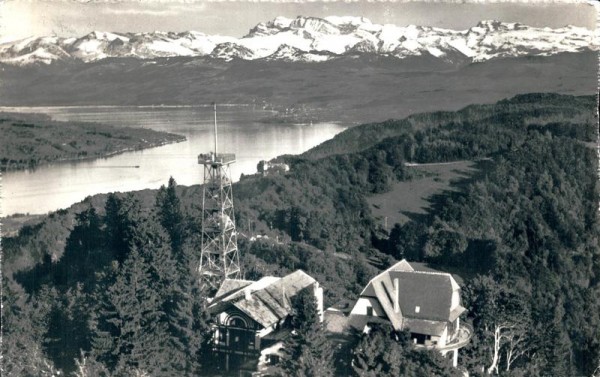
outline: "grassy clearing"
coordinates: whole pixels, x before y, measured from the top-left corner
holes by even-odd
[[[409,214],[426,214],[431,204],[429,198],[444,191],[452,191],[457,190],[457,183],[469,177],[478,170],[475,168],[476,162],[472,161],[457,161],[457,162],[416,165],[412,167],[423,175],[410,181],[396,182],[392,185],[392,189],[386,193],[373,195],[367,198],[374,217],[381,221],[381,225],[385,226],[385,220],[387,216],[387,228],[391,229],[395,223],[405,224],[409,219]]]

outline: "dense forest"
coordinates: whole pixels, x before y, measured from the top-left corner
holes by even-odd
[[[289,173],[245,177],[233,187],[244,277],[248,280],[303,269],[324,285],[327,305],[355,297],[378,270],[403,257],[463,276],[463,304],[476,332],[469,345],[461,351],[459,363],[473,375],[550,376],[591,375],[600,365],[600,258],[598,205],[599,201],[596,98],[550,94],[521,95],[492,105],[474,105],[456,112],[431,113],[352,128],[304,155],[279,157],[292,166]],[[118,375],[208,375],[213,359],[207,346],[211,319],[205,312],[205,293],[198,285],[200,187],[178,187],[173,180],[160,190],[93,196],[67,210],[55,212],[36,225],[23,227],[17,236],[3,239],[3,375],[55,375],[59,372],[75,376]],[[297,336],[290,338],[280,374],[377,376],[384,375],[420,376],[431,375],[455,376],[457,372],[439,354],[414,351],[403,333],[392,334],[389,328],[379,327],[366,335],[357,334],[346,355],[353,363],[338,362],[344,355],[336,354],[307,310],[298,309]],[[390,190],[394,182],[420,179],[424,173],[406,163],[433,163],[472,159],[478,169],[454,190],[442,191],[431,197],[427,214],[413,214],[408,222],[384,230],[366,201],[370,196]],[[300,296],[299,308],[315,305]]]

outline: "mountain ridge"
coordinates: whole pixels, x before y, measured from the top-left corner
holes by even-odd
[[[213,102],[250,105],[299,115],[309,114],[312,121],[372,122],[405,117],[416,112],[443,110],[455,110],[472,102],[487,103],[525,92],[554,92],[579,95],[596,93],[597,54],[593,52],[561,53],[545,57],[512,57],[495,59],[481,63],[449,62],[429,54],[401,59],[365,54],[358,58],[345,56],[319,63],[260,59],[249,61],[235,59],[228,63],[208,57],[169,57],[146,60],[131,58],[110,58],[85,64],[74,62],[58,62],[54,64],[21,66],[0,65],[4,75],[0,81],[0,106],[16,106],[185,105]]]
[[[564,52],[576,52],[599,49],[599,32],[571,25],[555,29],[533,27],[517,23],[509,23],[493,20],[485,20],[466,30],[454,30],[425,26],[410,25],[404,26],[375,24],[363,17],[333,16],[323,18],[299,16],[295,19],[280,17],[257,24],[242,38],[216,35],[208,35],[197,31],[171,32],[114,33],[102,31],[93,31],[79,38],[50,36],[30,38],[0,45],[0,62],[11,65],[50,64],[56,61],[79,61],[87,63],[109,58],[131,57],[141,59],[182,56],[215,58],[229,61],[234,59],[251,60],[261,59],[310,62],[318,62],[335,59],[341,56],[368,55],[388,56],[400,59],[427,54],[443,59],[457,54],[475,63],[503,57],[528,56],[546,56]]]

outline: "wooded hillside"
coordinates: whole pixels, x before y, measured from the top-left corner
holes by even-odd
[[[489,374],[540,376],[590,375],[600,364],[600,245],[598,172],[596,98],[531,93],[489,105],[474,105],[454,113],[435,113],[350,129],[326,144],[302,156],[283,156],[292,169],[286,175],[248,176],[234,186],[236,214],[245,278],[252,279],[303,268],[325,287],[326,305],[344,298],[354,298],[379,268],[398,258],[429,263],[439,269],[456,273],[464,278],[463,299],[476,334],[458,361],[473,375]],[[196,285],[195,267],[199,258],[199,187],[177,187],[173,181],[163,190],[93,197],[67,210],[59,211],[35,226],[23,228],[18,236],[4,240],[4,363],[9,375],[40,375],[59,368],[69,375],[84,367],[95,375],[127,375],[139,370],[155,375],[193,375],[210,364],[205,345],[209,319],[204,316],[202,293]],[[432,203],[426,214],[409,214],[410,221],[386,231],[372,214],[367,197],[389,190],[394,181],[420,179],[423,173],[405,162],[433,163],[457,160],[477,160],[477,169],[454,190],[442,191],[427,199]],[[426,356],[394,348],[407,346],[400,341],[377,340],[386,346],[381,355],[361,354],[363,359],[388,360],[398,358],[408,365],[400,369],[379,369],[380,376],[388,373],[452,375],[434,355]],[[363,369],[337,370],[339,374],[373,375],[367,362]],[[251,242],[253,235],[268,235]]]
[[[0,144],[0,171],[27,169],[33,169],[41,165],[62,161],[70,161],[106,157],[128,151],[145,149],[169,143],[185,141],[185,136],[139,128],[121,128],[108,125],[82,122],[63,122],[51,120],[49,116],[37,114],[0,113],[0,130],[2,137]]]

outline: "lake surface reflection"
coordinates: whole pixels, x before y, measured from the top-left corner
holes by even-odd
[[[170,176],[174,177],[178,184],[187,185],[202,183],[202,166],[197,164],[197,155],[214,150],[212,107],[37,107],[33,108],[0,108],[0,111],[47,113],[55,120],[91,121],[109,124],[121,127],[143,127],[185,135],[188,141],[135,152],[130,152],[104,159],[70,163],[62,163],[39,168],[34,171],[10,172],[2,175],[2,216],[17,213],[44,213],[66,207],[96,193],[120,192],[159,187],[167,183]],[[219,136],[219,152],[236,153],[237,161],[232,167],[233,179],[237,181],[242,173],[247,174],[255,173],[257,164],[260,160],[272,158],[282,154],[299,154],[342,132],[346,127],[332,123],[321,123],[308,125],[266,124],[258,121],[272,113],[237,106],[233,107],[219,107],[218,112]]]

